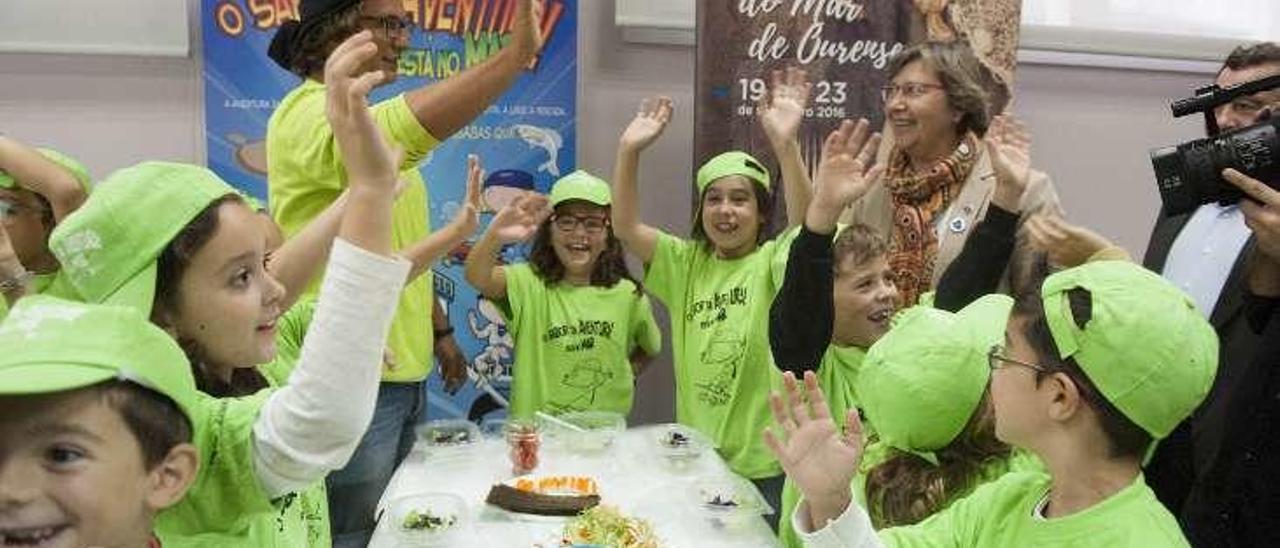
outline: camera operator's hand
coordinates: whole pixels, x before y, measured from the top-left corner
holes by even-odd
[[[1280,296],[1280,193],[1261,181],[1245,175],[1234,169],[1228,168],[1223,171],[1222,176],[1229,182],[1242,190],[1248,197],[1239,203],[1247,225],[1255,235],[1256,247],[1255,256],[1251,259],[1249,276],[1251,289],[1257,294],[1267,296]]]

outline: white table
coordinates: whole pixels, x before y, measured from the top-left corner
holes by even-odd
[[[585,475],[597,479],[603,504],[615,506],[630,516],[648,519],[665,547],[771,547],[780,545],[763,518],[753,518],[731,526],[714,522],[699,509],[695,492],[699,481],[735,478],[715,452],[709,451],[690,465],[675,470],[656,452],[656,441],[663,429],[659,426],[644,426],[626,430],[605,453],[589,456],[573,455],[546,441],[539,452],[540,464],[534,475]],[[568,518],[514,515],[483,502],[492,485],[512,477],[506,444],[503,440],[487,439],[470,447],[429,453],[420,443],[396,471],[379,505],[379,512],[394,498],[421,492],[449,492],[461,497],[468,502],[472,525],[460,535],[466,540],[451,542],[450,546],[482,548],[552,546]],[[400,546],[388,519],[380,520],[369,547]]]

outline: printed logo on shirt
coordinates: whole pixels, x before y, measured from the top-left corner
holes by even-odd
[[[698,299],[693,301],[688,308],[685,315],[687,321],[694,323],[699,329],[706,330],[713,328],[717,324],[724,321],[728,318],[729,307],[746,307],[748,299],[748,291],[746,287],[738,286],[722,292],[718,292],[707,298]]]
[[[560,383],[571,395],[568,399],[557,402],[552,402],[548,405],[554,413],[574,412],[589,409],[594,405],[597,391],[609,383],[615,375],[599,359],[592,357],[575,363],[560,379]]]
[[[614,322],[609,321],[585,320],[581,320],[576,324],[568,324],[554,325],[547,329],[542,338],[543,343],[553,342],[563,337],[575,335],[610,337],[614,329]]]
[[[713,333],[700,354],[701,370],[711,375],[693,384],[697,390],[697,399],[710,406],[722,406],[727,404],[731,398],[739,367],[746,350],[746,342],[742,335],[732,331],[724,326],[719,326]]]

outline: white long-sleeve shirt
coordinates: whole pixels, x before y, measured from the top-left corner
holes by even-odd
[[[376,402],[386,339],[411,263],[397,257],[386,257],[369,252],[339,238],[335,240],[318,298],[315,314],[302,347],[299,361],[287,384],[275,391],[264,404],[253,426],[254,471],[265,491],[274,498],[306,488],[347,463],[371,421]]]

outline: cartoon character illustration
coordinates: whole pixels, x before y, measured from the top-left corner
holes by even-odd
[[[559,177],[561,173],[558,165],[558,154],[563,145],[563,139],[559,132],[549,128],[517,123],[513,128],[518,136],[526,143],[532,147],[542,149],[548,153],[549,160],[538,167],[539,171],[545,171],[554,177]]]
[[[534,176],[526,171],[508,169],[495,171],[487,176],[483,184],[483,199],[485,207],[485,212],[492,213],[500,210],[522,193],[535,190]]]
[[[233,133],[226,136],[227,141],[235,146],[235,159],[242,168],[251,173],[266,176],[268,171],[265,140],[250,141],[248,137],[238,133]]]
[[[715,329],[709,342],[700,355],[701,362],[711,371],[711,375],[703,382],[695,384],[700,390],[699,398],[714,405],[721,405],[728,402],[729,396],[732,392],[732,385],[737,376],[737,368],[745,354],[746,342],[740,334],[731,332],[722,325]]]
[[[468,311],[468,326],[473,336],[484,343],[484,347],[474,357],[467,373],[478,388],[484,393],[474,401],[468,414],[469,419],[475,420],[495,409],[502,407],[509,407],[509,399],[514,342],[496,305],[487,299],[480,298],[475,309]]]
[[[607,370],[603,363],[595,358],[588,358],[573,365],[571,369],[562,376],[561,385],[580,390],[578,394],[566,402],[562,403],[553,403],[554,411],[558,413],[586,409],[594,403],[596,391],[608,383],[614,376],[613,372]]]

